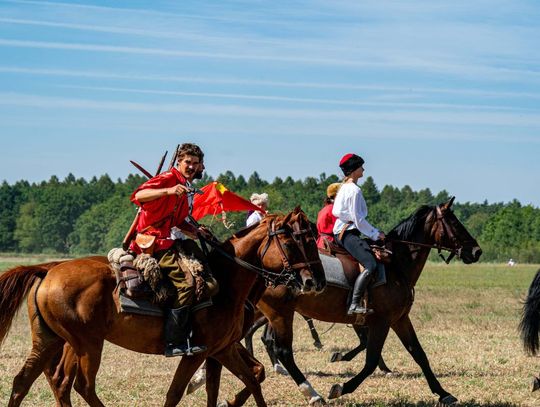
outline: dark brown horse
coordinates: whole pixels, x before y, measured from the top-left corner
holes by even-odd
[[[458,400],[443,388],[433,373],[426,355],[417,337],[409,315],[414,299],[414,288],[426,263],[431,249],[447,250],[467,264],[478,261],[482,252],[478,244],[456,217],[451,209],[454,198],[445,203],[437,206],[422,206],[413,214],[398,225],[387,234],[387,245],[392,245],[392,262],[386,268],[387,283],[369,290],[370,303],[375,313],[366,317],[365,324],[368,328],[368,336],[365,365],[361,372],[344,384],[335,384],[330,391],[329,398],[333,399],[354,391],[375,369],[380,359],[382,349],[390,328],[394,330],[404,346],[421,368],[432,392],[438,395],[440,404],[450,405]],[[278,287],[266,290],[257,306],[269,320],[275,331],[274,351],[278,358],[311,404],[323,404],[324,400],[313,388],[296,365],[292,351],[293,333],[293,319],[295,311],[318,320],[357,325],[356,317],[347,315],[348,290],[331,286],[327,286],[323,292],[316,295],[291,295],[287,287]],[[209,379],[216,375],[207,367]]]
[[[519,326],[522,340],[526,351],[531,355],[537,355],[540,348],[539,332],[540,330],[540,268],[536,274],[529,288],[527,297],[523,305],[521,320]],[[540,389],[540,377],[534,377],[532,389],[533,392]]]
[[[32,335],[32,350],[23,367],[14,380],[9,406],[19,406],[37,376],[45,372],[59,405],[70,405],[69,394],[72,384],[90,406],[103,406],[95,391],[95,380],[100,363],[103,344],[106,340],[128,349],[143,353],[162,354],[164,347],[162,338],[163,320],[157,317],[118,313],[118,298],[114,291],[116,282],[113,274],[103,258],[85,258],[47,266],[18,267],[0,275],[0,341],[5,338],[14,315],[27,293]],[[167,394],[165,406],[173,406],[178,404],[193,373],[207,357],[222,364],[241,379],[254,397],[258,406],[265,406],[259,383],[264,377],[264,371],[254,375],[255,366],[261,366],[238,342],[253,321],[253,312],[245,308],[246,300],[257,301],[265,287],[265,282],[286,283],[294,289],[322,289],[326,283],[314,240],[305,235],[309,225],[306,215],[298,209],[285,217],[269,216],[260,223],[239,232],[210,254],[209,261],[214,274],[220,285],[220,292],[213,299],[214,305],[193,314],[194,340],[208,346],[207,352],[181,359]]]

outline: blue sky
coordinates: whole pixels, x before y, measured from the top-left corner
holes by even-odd
[[[163,152],[182,142],[196,142],[205,150],[208,173],[215,176],[227,170],[248,176],[255,170],[266,180],[290,175],[296,179],[340,172],[337,163],[343,154],[354,151],[366,159],[366,175],[372,175],[378,187],[410,185],[414,190],[429,188],[435,193],[445,189],[460,202],[507,202],[517,198],[522,204],[540,205],[540,58],[537,47],[540,36],[540,3],[536,1],[360,1],[356,0],[310,1],[8,1],[0,0],[0,136],[3,153],[0,162],[0,179],[39,181],[70,173],[86,178],[107,173],[114,179],[135,171],[128,162],[131,158],[153,170]]]

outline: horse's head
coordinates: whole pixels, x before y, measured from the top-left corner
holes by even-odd
[[[426,220],[426,232],[434,242],[438,249],[445,249],[451,252],[450,256],[456,256],[466,264],[474,263],[478,261],[482,252],[481,248],[462,223],[457,218],[451,209],[454,200],[454,196],[447,202],[439,205],[435,207]]]
[[[303,285],[303,290],[308,291],[314,288],[318,292],[322,291],[326,285],[325,273],[320,260],[315,234],[313,232],[312,224],[305,213],[298,206],[291,212],[288,224],[293,232],[293,237],[301,254],[308,266],[308,270],[303,270],[301,274]]]
[[[260,256],[263,267],[268,270],[281,270],[277,273],[272,274],[276,276],[273,283],[284,283],[295,289],[299,289],[303,291],[322,290],[326,283],[322,266],[318,253],[315,239],[309,228],[309,221],[304,212],[297,208],[286,216],[267,216],[260,225],[267,224],[267,238],[262,243]]]

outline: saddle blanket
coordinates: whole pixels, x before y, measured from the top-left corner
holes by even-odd
[[[163,316],[163,310],[159,307],[146,299],[142,299],[129,297],[125,296],[120,290],[119,294],[120,312],[122,313],[126,313],[160,317]],[[201,309],[211,306],[213,303],[211,298],[207,300],[190,307],[192,313]]]
[[[347,279],[343,270],[343,266],[341,262],[338,258],[319,253],[320,258],[324,269],[327,284],[333,286],[346,289],[352,289],[352,287],[347,280]],[[384,266],[382,264],[378,264],[375,277],[374,276],[372,287],[376,287],[381,285],[386,284],[386,275]]]

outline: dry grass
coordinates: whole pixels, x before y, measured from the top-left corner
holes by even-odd
[[[540,360],[524,355],[517,331],[521,302],[538,266],[520,265],[511,269],[505,266],[485,264],[465,266],[456,263],[450,266],[434,264],[428,265],[417,287],[412,319],[434,371],[445,388],[459,399],[462,406],[485,406],[500,407],[540,405],[540,395],[530,394],[530,383],[532,376],[540,371]],[[98,394],[107,406],[162,406],[166,391],[178,361],[156,356],[141,355],[106,344],[102,366],[98,376]],[[337,406],[432,406],[437,399],[431,393],[419,368],[401,345],[392,332],[387,341],[383,354],[388,365],[398,373],[390,378],[377,373],[368,379],[352,394],[330,403]],[[305,321],[297,318],[295,328],[295,355],[298,365],[316,389],[325,397],[332,384],[346,381],[358,372],[363,364],[363,354],[352,362],[328,363],[332,351],[349,349],[358,342],[351,328],[338,324],[321,338],[325,346],[321,352],[314,348]],[[15,321],[10,334],[0,350],[0,405],[7,405],[12,380],[22,365],[30,346],[30,337],[24,308]],[[263,385],[263,391],[269,406],[294,406],[307,404],[291,379],[271,372],[268,358],[263,352],[260,341],[256,340],[256,353],[267,367],[268,376]],[[27,406],[43,406],[54,405],[54,401],[45,379],[41,376],[35,383],[25,401]],[[221,391],[222,397],[230,396],[241,387],[241,383],[226,371],[223,376]],[[183,405],[205,406],[205,391],[199,390],[196,394],[184,397]],[[319,333],[324,332],[331,324],[316,322]],[[74,406],[86,405],[79,396],[73,394]],[[254,405],[251,398],[247,405]]]

